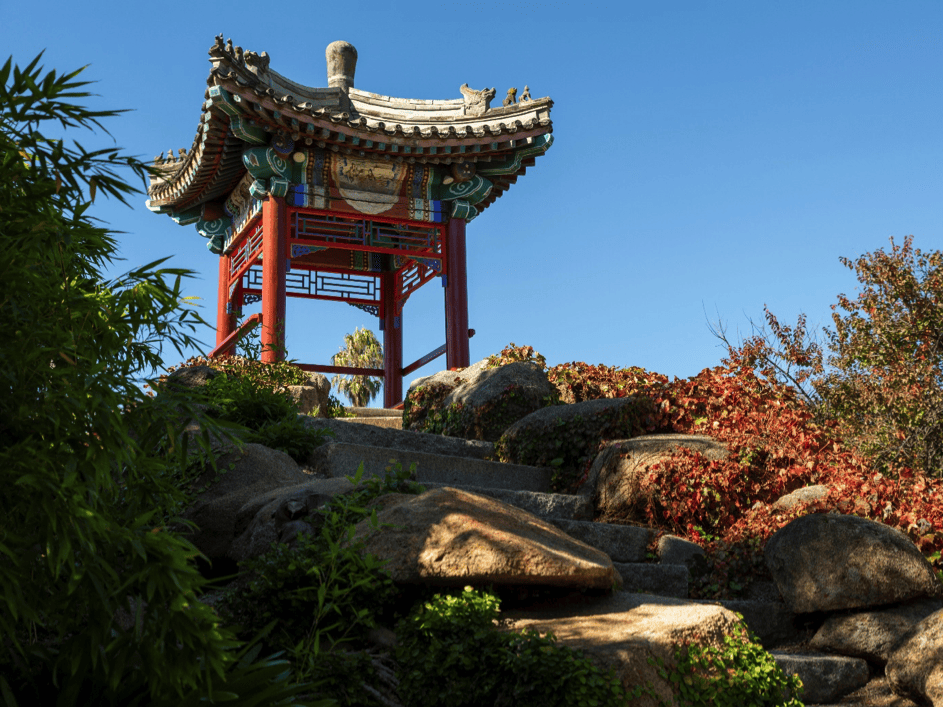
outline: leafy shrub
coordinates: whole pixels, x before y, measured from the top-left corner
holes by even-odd
[[[257,443],[286,453],[299,463],[304,463],[309,457],[312,451],[323,444],[326,436],[337,436],[331,429],[314,429],[305,424],[304,420],[296,415],[277,422],[271,422],[260,427],[257,431],[246,434],[244,440],[250,443]]]
[[[373,499],[389,493],[421,493],[425,488],[415,482],[415,465],[405,472],[398,463],[393,470],[388,468],[383,480],[373,477],[349,493],[336,496],[318,511],[314,525],[321,528],[314,537],[299,534],[295,547],[274,543],[267,553],[240,564],[252,580],[226,591],[222,609],[230,619],[255,628],[273,619],[280,630],[276,637],[276,647],[290,652],[298,679],[312,679],[330,685],[328,664],[321,660],[325,653],[338,650],[343,644],[355,642],[370,628],[376,626],[377,618],[395,607],[398,596],[390,578],[378,559],[362,551],[363,541],[350,542],[357,522],[367,519],[377,528],[376,510],[368,512],[365,507]],[[347,478],[356,485],[362,480],[363,466],[362,462],[355,475]]]
[[[258,432],[267,425],[298,416],[298,405],[286,395],[261,386],[256,381],[247,378],[231,377],[226,373],[211,379],[200,390],[212,407],[206,412],[213,417],[247,427],[251,430]]]
[[[173,372],[183,368],[205,365],[226,374],[231,378],[239,378],[253,382],[259,387],[274,390],[291,385],[302,385],[309,380],[307,373],[291,362],[282,360],[272,363],[265,363],[237,355],[229,355],[210,359],[201,356],[190,358],[180,365],[167,367],[167,373],[160,376],[155,386],[159,390]]]
[[[96,224],[92,212],[95,195],[124,198],[138,191],[115,172],[126,166],[141,180],[149,168],[115,147],[85,150],[72,139],[76,128],[103,128],[102,121],[117,111],[90,111],[72,102],[88,96],[78,70],[62,74],[42,69],[39,55],[23,70],[8,59],[0,69],[0,228],[5,246],[0,273],[7,289],[0,316],[4,387],[0,400],[0,515],[3,519],[3,558],[0,570],[0,694],[4,705],[101,705],[229,703],[271,705],[291,698],[280,664],[270,659],[247,665],[259,652],[235,654],[240,645],[209,607],[191,599],[206,584],[191,560],[197,551],[191,542],[161,526],[161,515],[184,496],[168,482],[168,467],[185,463],[183,432],[168,425],[168,405],[154,403],[138,389],[139,376],[162,365],[159,348],[170,343],[178,350],[199,344],[187,332],[206,322],[183,305],[182,281],[192,271],[160,268],[161,259],[106,281],[101,270],[115,264],[115,235]],[[147,597],[134,631],[112,633],[113,616],[131,598]],[[54,133],[66,140],[42,135],[43,123],[54,123]]]
[[[348,412],[336,397],[332,393],[329,397],[329,401],[327,409],[324,412],[324,417],[328,418],[357,417],[353,412]],[[312,413],[313,416],[316,413]]]
[[[832,315],[837,331],[824,329],[832,355],[827,362],[834,369],[826,374],[822,349],[815,341],[805,344],[805,315],[800,315],[796,329],[780,325],[775,316],[763,307],[776,340],[775,349],[765,335],[752,337],[736,349],[719,333],[731,354],[759,370],[770,380],[792,382],[814,411],[818,423],[834,419],[841,437],[880,472],[893,475],[892,467],[908,467],[931,476],[943,476],[943,310],[939,305],[943,292],[943,251],[926,253],[911,248],[913,237],[908,235],[902,248],[891,237],[892,253],[877,250],[854,261],[839,258],[846,267],[856,270],[861,287],[856,301],[839,294],[837,306],[846,311],[848,316]],[[812,390],[802,387],[808,381]]]
[[[650,396],[655,393],[666,390],[669,385],[668,378],[664,375],[646,371],[640,367],[631,367],[622,369],[601,364],[594,366],[581,362],[558,364],[548,370],[548,378],[558,389],[561,402],[568,404],[603,398],[617,398],[639,395]]]
[[[399,664],[400,695],[406,704],[453,707],[482,705],[535,707],[624,705],[626,696],[619,682],[611,673],[606,677],[581,654],[555,642],[552,634],[542,637],[535,632],[501,633],[494,625],[499,613],[499,600],[492,594],[476,591],[468,585],[459,596],[437,595],[431,601],[416,607],[409,617],[398,624],[396,657]]]
[[[453,388],[443,383],[432,383],[415,387],[408,393],[404,402],[403,428],[435,434],[443,434],[449,436],[467,436],[470,430],[480,428],[480,420],[491,414],[491,410],[484,411],[474,419],[468,415],[461,404],[453,405],[447,410],[441,412],[437,409]],[[546,371],[546,360],[530,346],[517,347],[513,342],[503,349],[500,355],[489,356],[487,368],[494,368],[520,361],[530,361],[539,365]],[[494,406],[503,406],[509,402],[513,403],[513,391],[509,391],[508,400],[497,401]],[[557,400],[549,399],[545,404],[554,404]],[[455,376],[455,382],[461,381],[461,377]]]
[[[686,707],[740,707],[745,704],[754,707],[803,707],[800,700],[802,684],[798,676],[786,676],[773,657],[758,644],[755,635],[749,634],[742,624],[734,635],[726,635],[724,649],[698,645],[688,642],[677,648],[675,653],[676,665],[669,673],[659,659],[650,659],[651,663],[658,665],[661,676],[672,682],[682,705]]]
[[[503,349],[499,355],[492,355],[488,357],[487,368],[496,368],[513,362],[522,361],[530,361],[535,363],[545,370],[547,369],[546,361],[544,357],[529,346],[517,347],[513,342]]]
[[[791,386],[758,377],[736,350],[723,365],[649,391],[670,433],[708,435],[725,443],[731,453],[721,461],[708,461],[697,453],[685,449],[651,466],[642,481],[644,507],[629,520],[664,528],[702,544],[716,566],[692,586],[692,594],[708,598],[735,597],[751,578],[734,579],[739,571],[750,571],[754,579],[767,577],[760,555],[768,537],[800,514],[829,511],[858,514],[901,529],[928,555],[943,547],[943,481],[917,475],[908,468],[894,469],[895,479],[876,473],[863,458],[843,444],[834,421],[816,422],[814,411]],[[811,484],[825,484],[831,489],[826,500],[787,511],[774,510],[769,506],[782,495]]]

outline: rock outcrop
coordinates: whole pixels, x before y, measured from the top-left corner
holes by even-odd
[[[543,633],[551,632],[562,644],[581,651],[603,670],[613,668],[622,685],[630,690],[637,686],[651,686],[656,696],[645,695],[632,702],[633,707],[656,707],[662,699],[669,705],[678,705],[669,681],[659,674],[659,665],[649,663],[649,659],[658,660],[669,670],[676,665],[674,650],[681,642],[690,641],[699,646],[723,647],[725,636],[731,634],[740,621],[735,614],[721,606],[692,603],[677,599],[625,592],[617,592],[602,600],[569,603],[564,606],[548,606],[537,604],[529,608],[505,612],[506,630],[530,629]]]
[[[810,647],[819,650],[863,658],[874,665],[885,666],[892,652],[902,641],[905,635],[920,621],[943,608],[943,600],[922,598],[883,608],[834,614],[828,618],[810,641]]]
[[[877,522],[859,517],[830,513],[803,516],[786,525],[769,540],[765,549],[766,562],[782,595],[792,611],[796,613],[831,611],[889,605],[917,598],[943,596],[943,590],[929,563],[913,543],[903,532]]]
[[[217,472],[208,465],[191,485],[191,492],[199,494],[193,504],[181,515],[182,519],[195,522],[198,529],[186,536],[210,559],[226,557],[236,536],[236,519],[245,504],[256,501],[259,496],[283,487],[302,483],[309,478],[287,454],[256,444],[245,444],[242,450],[226,453],[217,460]]]
[[[387,562],[386,568],[396,583],[438,586],[462,586],[466,584],[533,585],[587,589],[610,589],[623,583],[610,558],[600,551],[567,535],[557,527],[530,514],[496,500],[445,486],[411,498],[401,495],[376,515],[380,525],[390,523],[393,527],[373,530],[366,520],[357,525],[354,538],[365,540],[364,550]]]
[[[709,460],[723,459],[729,454],[725,445],[709,437],[697,435],[655,434],[629,439],[617,440],[597,455],[589,471],[587,480],[578,493],[593,498],[597,516],[601,520],[618,518],[627,519],[643,519],[641,512],[645,493],[656,493],[660,483],[643,483],[651,467],[661,461],[667,460],[682,447],[698,452]]]
[[[784,669],[797,673],[807,682],[806,704],[836,702],[850,695],[892,695],[883,702],[863,700],[853,704],[943,707],[943,585],[907,535],[874,521],[835,514],[804,515],[778,531],[767,543],[765,557],[775,584],[752,587],[746,599],[715,602],[688,600],[689,575],[703,559],[700,547],[681,538],[662,536],[652,561],[652,529],[627,525],[639,503],[640,480],[652,465],[684,448],[699,451],[708,459],[724,458],[727,447],[712,438],[692,435],[650,435],[617,440],[597,454],[578,495],[516,490],[507,485],[432,483],[423,495],[388,494],[373,502],[380,522],[394,525],[375,530],[362,523],[355,531],[368,551],[388,561],[394,581],[402,585],[459,586],[470,584],[531,588],[506,616],[509,629],[552,630],[562,643],[581,649],[601,667],[613,667],[626,687],[648,683],[662,699],[673,700],[669,683],[646,662],[656,656],[669,665],[677,642],[695,637],[698,644],[720,646],[741,615]],[[343,476],[356,470],[331,467],[330,478],[316,478],[283,453],[249,443],[240,451],[228,450],[218,459],[219,475],[206,468],[192,487],[203,490],[182,516],[200,526],[188,536],[209,559],[245,560],[263,553],[274,542],[292,543],[297,533],[318,533],[321,507],[335,496],[355,489]],[[528,472],[541,479],[549,470],[489,462],[491,443],[309,418],[307,424],[337,430],[326,446],[371,450],[385,459],[434,461],[442,469],[474,464],[493,464],[499,471],[468,471],[468,478],[526,478]],[[494,391],[497,375],[477,363],[475,368],[437,374],[436,386],[451,380],[450,393],[464,385],[461,401],[484,400],[471,381]],[[535,410],[499,431],[534,429],[576,420],[579,404]],[[809,487],[780,498],[773,506],[786,509],[821,495],[826,489]],[[583,406],[595,410],[618,410],[632,404],[627,398]],[[539,590],[555,590],[551,604]],[[613,586],[647,592],[610,591]]]
[[[534,363],[519,361],[495,368],[484,368],[454,388],[439,404],[439,414],[454,414],[445,431],[451,436],[495,442],[506,429],[522,418],[547,405],[547,399],[556,391],[543,370]]]
[[[641,419],[650,414],[652,404],[649,398],[637,397],[591,400],[573,404],[542,407],[520,419],[505,429],[498,440],[496,448],[500,450],[505,461],[535,465],[547,465],[555,458],[561,459],[564,466],[574,467],[578,461],[596,450],[600,439],[620,439],[643,433]]]
[[[903,695],[926,707],[943,707],[943,609],[926,617],[911,629],[896,648],[887,663],[886,674],[892,689],[898,694]]]

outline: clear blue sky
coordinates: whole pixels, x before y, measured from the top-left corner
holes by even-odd
[[[750,320],[762,324],[764,303],[788,325],[803,311],[816,331],[827,325],[839,292],[854,296],[858,282],[838,257],[856,258],[914,234],[915,248],[943,249],[943,3],[937,1],[697,2],[345,2],[64,2],[0,0],[0,53],[24,65],[45,48],[45,66],[63,71],[91,64],[84,76],[97,81],[92,107],[134,109],[106,125],[126,152],[148,159],[168,149],[192,146],[209,71],[207,52],[218,32],[248,50],[269,52],[273,70],[308,86],[326,86],[325,46],[338,38],[354,43],[359,55],[355,85],[364,90],[405,98],[460,98],[459,86],[496,87],[499,101],[511,85],[553,99],[554,145],[518,183],[468,226],[468,280],[472,362],[498,352],[509,343],[534,346],[551,365],[572,361],[644,368],[684,379],[718,363],[726,351],[707,328],[721,319],[735,342],[750,334]],[[217,261],[195,229],[147,211],[141,195],[131,209],[105,202],[93,212],[119,232],[121,257],[111,276],[168,255],[172,266],[194,269],[200,278],[186,283],[186,294],[200,297],[205,320],[215,323]],[[288,299],[288,355],[305,363],[329,363],[347,334],[362,325],[380,335],[377,319],[346,304]],[[409,363],[444,343],[444,292],[436,279],[411,297],[404,310],[404,363]],[[406,378],[434,373],[446,365],[443,357]],[[180,363],[173,348],[164,351],[166,366]],[[211,348],[215,333],[207,328],[199,336]],[[111,144],[104,134],[89,144]]]

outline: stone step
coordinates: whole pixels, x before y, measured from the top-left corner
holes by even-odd
[[[482,460],[494,454],[494,445],[488,442],[451,437],[407,430],[378,427],[350,417],[345,422],[340,418],[316,418],[304,415],[300,415],[306,426],[314,429],[329,428],[335,435],[326,439],[330,442],[362,445],[399,450],[421,452]]]
[[[789,675],[798,675],[804,686],[802,700],[806,705],[834,703],[868,683],[870,675],[867,662],[859,658],[804,651],[798,654],[780,649],[769,651],[783,672]]]
[[[629,563],[621,562],[612,563],[623,579],[623,591],[635,593],[643,593],[683,599],[687,599],[689,590],[689,571],[685,565],[636,562]]]
[[[916,703],[909,699],[894,693],[884,675],[877,674],[868,681],[865,685],[841,698],[841,702],[827,703],[818,703],[806,702],[806,707],[919,707]]]
[[[745,623],[767,650],[777,647],[801,642],[805,637],[801,629],[796,626],[795,616],[783,602],[775,602],[740,599],[715,601],[707,600],[693,600],[699,603],[718,603],[730,610],[742,615]]]
[[[403,414],[402,410],[379,408],[351,407],[344,407],[344,412],[352,413],[358,417],[392,417],[402,419]]]
[[[619,525],[588,521],[548,518],[548,521],[570,536],[606,553],[614,563],[642,563],[646,558],[647,547],[654,534],[650,528],[625,525]]]
[[[424,485],[428,482],[457,487],[471,486],[520,491],[546,492],[550,490],[551,468],[541,468],[487,461],[479,459],[373,446],[362,444],[332,443],[316,448],[308,460],[308,465],[317,473],[335,477],[353,475],[362,461],[364,468],[364,479],[372,476],[383,477],[386,469],[398,461],[405,471],[415,462],[417,480]]]
[[[377,427],[402,430],[402,417],[374,416],[370,417],[340,418],[333,418],[339,421],[350,423],[366,424]]]

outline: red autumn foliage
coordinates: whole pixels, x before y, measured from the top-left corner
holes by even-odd
[[[547,374],[566,402],[644,394],[656,401],[657,419],[651,432],[707,435],[725,443],[730,451],[727,459],[709,462],[697,453],[685,450],[650,468],[646,481],[649,490],[643,518],[627,519],[689,538],[704,546],[711,561],[709,574],[695,579],[691,596],[709,598],[740,596],[752,580],[767,574],[761,552],[771,534],[799,516],[814,512],[849,513],[876,520],[905,531],[926,555],[943,550],[943,481],[915,473],[909,467],[893,467],[893,479],[874,470],[869,461],[841,441],[837,421],[816,422],[815,411],[792,386],[758,377],[749,363],[749,350],[732,350],[721,366],[705,370],[690,379],[668,382],[668,377],[639,368],[619,369],[576,362],[553,367]],[[831,487],[824,501],[802,504],[787,511],[774,511],[769,504],[787,493],[815,483]],[[601,440],[600,450],[610,442]]]

